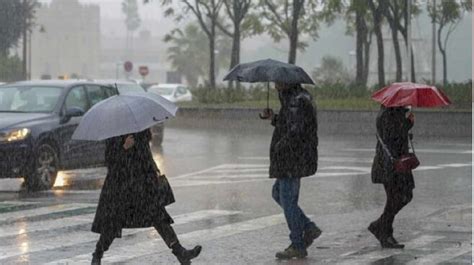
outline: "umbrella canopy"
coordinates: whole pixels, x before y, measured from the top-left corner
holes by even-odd
[[[84,116],[73,134],[72,139],[79,140],[100,141],[109,138],[117,136],[139,132],[148,128],[167,119],[171,116],[175,116],[177,109],[176,105],[158,95],[142,92],[144,93],[124,94],[111,97],[93,106]]]
[[[266,59],[248,63],[240,64],[236,66],[225,76],[224,81],[255,82],[276,82],[292,84],[314,84],[313,80],[309,76],[302,68],[297,66],[270,59]]]
[[[433,86],[408,82],[402,83],[394,83],[391,85],[377,91],[372,96],[371,98],[387,107],[411,106],[416,107],[433,107],[446,106],[452,103],[450,100],[444,93]]]

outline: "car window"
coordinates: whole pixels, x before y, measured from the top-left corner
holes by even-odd
[[[178,87],[177,94],[180,95],[185,95],[187,92],[186,88],[182,87]]]
[[[4,87],[0,89],[0,112],[52,112],[57,103],[62,90],[60,87],[31,86],[19,86],[17,87],[14,86],[10,87]]]
[[[90,105],[91,107],[98,103],[99,102],[109,97],[109,94],[106,87],[102,87],[97,85],[88,85],[87,88],[88,96],[90,101]]]
[[[78,107],[85,111],[89,110],[88,109],[88,105],[85,90],[83,86],[79,86],[72,89],[71,89],[66,98],[65,106],[65,110],[74,107]]]

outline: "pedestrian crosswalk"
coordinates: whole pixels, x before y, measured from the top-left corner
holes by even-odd
[[[94,215],[90,209],[95,207],[95,204],[85,203],[50,204],[22,201],[20,202],[0,202],[0,208],[5,205],[27,205],[32,208],[26,210],[16,209],[0,213],[0,246],[0,264],[16,264],[20,263],[39,264],[89,264],[98,235],[89,231]],[[376,262],[392,257],[403,255],[408,260],[406,264],[436,264],[440,262],[446,262],[471,255],[470,231],[457,236],[454,244],[447,233],[436,233],[425,231],[417,231],[401,238],[406,246],[405,250],[381,250],[374,239],[364,228],[348,231],[325,231],[319,242],[328,245],[313,252],[309,255],[324,256],[326,264],[379,264]],[[174,215],[175,226],[186,227],[179,235],[180,240],[190,244],[211,242],[237,236],[248,236],[250,240],[259,240],[254,235],[277,225],[281,231],[286,231],[286,222],[283,214],[260,215],[248,212],[220,209],[196,209],[191,211]],[[151,256],[167,248],[152,227],[141,229],[128,229],[124,230],[122,239],[109,250],[103,260],[107,264],[127,264],[146,256]],[[334,217],[316,216],[309,215],[322,223],[328,223]],[[262,242],[269,245],[275,242]],[[212,222],[218,218],[221,222]],[[216,260],[216,264],[224,264]]]

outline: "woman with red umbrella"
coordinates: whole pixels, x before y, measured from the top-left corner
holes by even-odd
[[[374,93],[372,98],[382,104],[376,120],[377,140],[376,153],[372,168],[372,183],[383,184],[385,189],[387,200],[383,213],[378,219],[371,223],[368,229],[379,241],[383,248],[404,248],[404,244],[399,244],[393,236],[393,222],[397,213],[412,200],[415,185],[412,170],[417,167],[419,163],[414,153],[409,153],[409,142],[412,136],[409,132],[415,122],[414,116],[409,107],[432,107],[449,105],[450,101],[441,91],[431,86],[409,83],[395,83]]]

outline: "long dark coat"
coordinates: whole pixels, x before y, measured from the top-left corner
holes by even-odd
[[[386,108],[382,106],[376,120],[376,125],[377,131],[393,157],[396,159],[409,152],[409,131],[413,125],[406,117],[407,110],[404,108]],[[372,183],[390,183],[394,181],[408,186],[409,187],[414,188],[415,186],[412,172],[408,173],[396,173],[391,165],[389,158],[385,153],[379,141],[377,141],[376,152],[373,163],[372,170]]]
[[[275,126],[270,147],[270,178],[297,177],[303,177],[310,176],[316,173],[318,164],[318,148],[317,121],[317,113],[312,101],[312,96],[304,89],[299,86],[279,92],[281,107],[279,114],[274,116],[271,124]]]
[[[111,236],[120,237],[122,228],[134,228],[149,227],[163,222],[168,223],[173,223],[172,219],[164,208],[165,205],[159,205],[158,200],[159,196],[174,196],[171,194],[160,194],[158,179],[159,170],[153,159],[149,144],[151,137],[151,132],[146,130],[133,135],[136,143],[126,151],[123,147],[126,136],[120,136],[106,140],[106,145],[105,158],[108,171],[101,193],[94,221],[92,225],[92,231],[98,233],[105,233]]]

